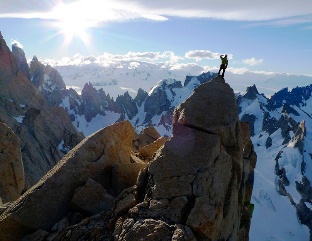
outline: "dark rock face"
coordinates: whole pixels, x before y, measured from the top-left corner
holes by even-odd
[[[66,87],[64,82],[57,70],[48,65],[46,66],[39,61],[35,55],[30,64],[30,78],[34,84],[38,89],[49,106],[59,106],[64,95],[66,91]]]
[[[125,94],[116,98],[116,102],[117,112],[122,113],[122,118],[128,117],[127,118],[127,119],[131,119],[138,113],[138,109],[136,104],[135,102],[129,94],[127,91]]]
[[[43,64],[39,62],[38,58],[35,56],[34,56],[30,64],[30,69],[32,81],[38,88],[43,85],[44,79],[44,66]]]
[[[297,214],[298,218],[302,224],[306,225],[311,231],[312,229],[312,211],[308,208],[306,204],[307,204],[311,205],[312,191],[311,185],[309,180],[304,176],[303,176],[301,182],[296,182],[296,187],[298,191],[301,195],[302,197],[299,202],[298,204],[295,204]]]
[[[243,96],[248,99],[253,100],[257,98],[257,95],[259,95],[259,93],[255,85],[249,87],[247,87],[247,90],[245,95]]]
[[[12,47],[12,53],[16,61],[18,69],[22,73],[29,79],[31,78],[30,71],[30,69],[28,65],[24,51],[16,44],[13,44]]]
[[[299,116],[299,113],[292,107],[288,104],[284,103],[286,104],[283,104],[282,109],[282,113],[292,114],[296,116]]]
[[[135,98],[134,97],[134,102],[140,107],[148,95],[148,93],[147,92],[140,88],[138,91],[138,92]]]
[[[276,118],[270,116],[269,112],[264,112],[263,118],[262,129],[262,130],[267,132],[270,135],[274,133],[279,128],[278,121]]]
[[[160,86],[158,86],[156,90],[150,95],[148,95],[145,101],[144,107],[144,111],[147,113],[145,118],[144,123],[148,123],[154,116],[159,115],[163,112],[169,110],[171,106],[171,102],[170,102],[166,93],[167,90],[173,88],[180,88],[182,87],[181,82],[177,82],[171,83],[168,84],[166,80],[164,80]]]
[[[81,93],[81,99],[83,102],[83,112],[87,121],[90,122],[92,118],[93,118],[99,113],[101,113],[101,103],[100,98],[95,88],[93,88],[92,84],[88,83],[86,83]]]
[[[248,114],[244,114],[241,118],[241,121],[244,122],[248,122],[250,126],[250,132],[251,136],[254,136],[255,133],[254,128],[254,124],[256,119],[255,115]]]

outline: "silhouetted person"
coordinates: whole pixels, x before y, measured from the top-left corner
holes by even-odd
[[[224,78],[224,74],[226,67],[227,69],[228,63],[227,54],[224,55],[226,56],[222,55],[220,56],[221,62],[222,60],[218,74],[219,76],[221,71],[222,70],[223,70],[222,74],[222,78]]]

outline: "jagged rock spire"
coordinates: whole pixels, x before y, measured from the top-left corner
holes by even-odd
[[[16,44],[12,44],[12,53],[16,60],[19,71],[23,74],[29,79],[31,78],[30,73],[30,69],[28,65],[24,50],[23,49],[19,47],[19,45],[15,43]]]
[[[257,98],[256,94],[257,96],[259,93],[257,89],[255,83],[253,86],[247,87],[246,93],[247,92],[244,96],[245,98],[253,100]]]

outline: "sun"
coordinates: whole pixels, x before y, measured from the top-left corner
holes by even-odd
[[[72,40],[76,37],[80,38],[83,42],[88,43],[89,41],[89,37],[87,33],[88,25],[88,21],[74,16],[68,16],[65,18],[59,19],[57,23],[57,28],[58,26],[60,33],[64,36],[65,40],[65,43],[69,44]]]
[[[58,30],[59,34],[64,35],[64,40],[66,44],[70,44],[74,38],[78,38],[82,40],[86,45],[89,42],[88,29],[92,27],[94,21],[87,10],[86,12],[87,7],[86,3],[78,1],[74,3],[65,5],[66,4],[60,4],[56,6],[52,12],[52,17],[56,20],[55,24]]]

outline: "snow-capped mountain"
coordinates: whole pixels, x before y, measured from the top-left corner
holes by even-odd
[[[250,240],[255,241],[271,240],[269,241],[311,240],[310,233],[312,222],[312,190],[311,186],[312,174],[312,84],[305,87],[296,87],[291,90],[285,89],[278,91],[269,98],[259,93],[255,85],[247,88],[246,94],[237,94],[237,103],[239,107],[239,116],[241,121],[249,122],[251,130],[252,139],[258,158],[255,175],[252,201],[255,205],[250,232]],[[153,125],[161,135],[171,135],[171,129],[172,113],[175,107],[186,99],[198,85],[213,78],[215,74],[209,72],[196,76],[184,76],[183,82],[174,76],[165,78],[160,81],[148,92],[143,88],[139,88],[135,96],[128,92],[118,95],[114,100],[109,92],[94,86],[91,82],[85,82],[80,95],[73,89],[59,88],[51,74],[44,72],[46,76],[40,78],[42,86],[47,86],[38,90],[46,92],[45,97],[50,104],[49,100],[52,95],[61,97],[55,102],[66,110],[75,126],[86,135],[90,134],[99,129],[120,120],[128,119],[139,132],[143,127]],[[121,81],[125,75],[121,75],[116,81]],[[101,81],[114,83],[104,79],[98,81],[104,85]],[[68,73],[72,73],[71,69]],[[84,78],[85,74],[80,78]]]
[[[255,210],[251,225],[250,240],[309,240],[309,232],[312,214],[311,191],[310,179],[312,180],[311,160],[312,152],[312,135],[311,131],[312,127],[312,94],[311,96],[312,86],[296,88],[291,91],[284,89],[276,93],[270,98],[258,93],[256,86],[247,88],[247,93],[243,95],[237,95],[241,121],[249,121],[251,128],[252,138],[258,158],[257,166],[255,170],[254,190],[252,200],[255,205]],[[106,101],[100,108],[103,112],[97,114],[88,121],[85,114],[78,115],[76,111],[71,113],[68,99],[64,99],[61,105],[68,110],[71,116],[75,115],[74,122],[78,129],[82,131],[87,135],[99,128],[123,119],[129,119],[139,132],[145,126],[153,125],[163,135],[171,135],[171,129],[172,113],[175,107],[185,100],[197,86],[213,77],[213,73],[208,73],[198,76],[187,76],[183,86],[180,81],[169,79],[162,80],[148,93],[142,90],[139,91],[137,96],[133,98],[127,93],[118,97],[116,100]],[[102,91],[95,90],[90,83],[83,89],[80,103],[85,103],[85,92],[91,91],[95,94],[89,96],[103,95]],[[89,100],[91,108],[93,102]]]
[[[296,88],[291,91],[284,89],[278,92],[269,99],[263,95],[259,94],[255,86],[249,87],[245,95],[237,97],[240,113],[240,119],[243,121],[249,121],[251,127],[252,139],[258,158],[257,165],[255,171],[255,179],[252,200],[255,205],[255,209],[251,223],[250,240],[309,240],[309,229],[311,229],[311,188],[310,183],[312,171],[311,168],[312,156],[311,135],[312,121],[311,117],[312,109],[311,103],[312,99],[312,85],[306,87]]]
[[[166,63],[151,63],[140,61],[127,61],[123,60],[116,62],[109,62],[93,59],[80,57],[76,57],[65,62],[45,62],[54,67],[61,75],[67,86],[76,90],[80,94],[85,84],[90,82],[97,90],[102,89],[112,97],[116,99],[118,95],[122,95],[127,91],[133,97],[135,97],[139,88],[148,91],[160,80],[171,78],[172,79],[182,80],[191,73],[197,75],[203,72],[204,68],[192,64],[180,68],[176,66],[171,66]]]
[[[119,95],[123,95],[127,90],[134,99],[139,88],[149,92],[157,82],[166,79],[175,79],[183,83],[185,76],[190,75],[197,76],[204,72],[218,72],[218,67],[201,66],[196,63],[189,63],[185,64],[170,62],[161,63],[128,58],[126,59],[119,56],[111,56],[107,54],[100,56],[85,57],[78,54],[70,58],[64,58],[57,61],[51,60],[46,60],[42,61],[43,64],[52,66],[59,72],[68,88],[73,88],[80,94],[85,84],[90,82],[97,90],[101,88],[112,97],[116,99]],[[291,89],[298,86],[306,86],[312,82],[312,76],[301,75],[297,75],[286,73],[264,72],[254,72],[243,69],[235,69],[230,66],[226,72],[227,81],[231,86],[235,92],[245,93],[246,87],[256,84],[258,89],[267,96],[271,96],[282,88],[287,87]]]

